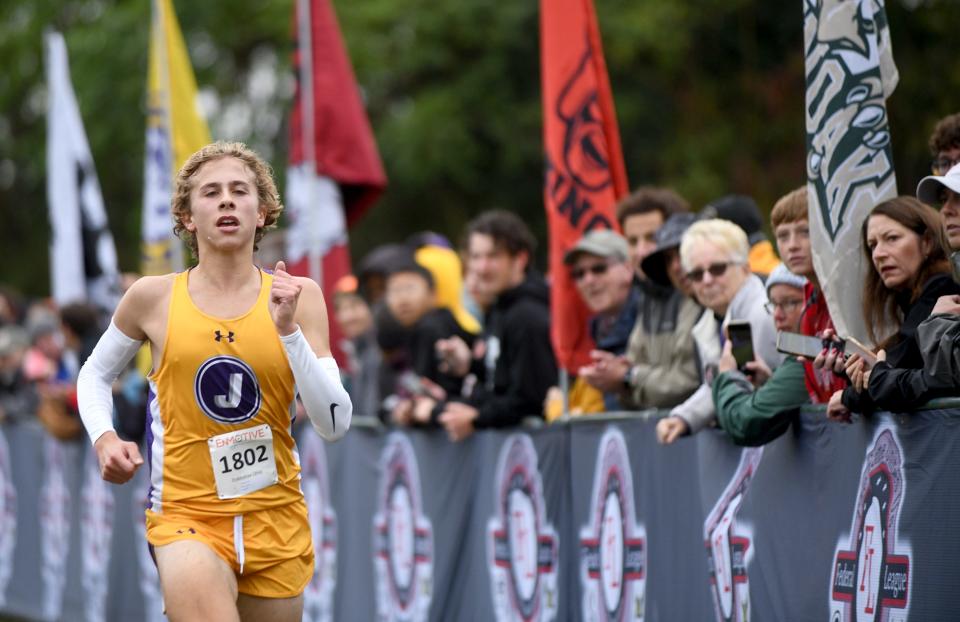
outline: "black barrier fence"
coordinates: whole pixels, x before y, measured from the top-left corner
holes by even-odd
[[[545,427],[479,433],[462,444],[451,444],[439,432],[391,431],[361,423],[337,444],[323,444],[308,427],[299,431],[302,479],[317,551],[317,571],[305,594],[305,620],[957,620],[957,587],[960,583],[960,542],[954,522],[960,515],[960,402],[905,415],[883,414],[848,425],[828,423],[820,410],[803,411],[786,435],[762,448],[736,448],[719,431],[709,430],[668,447],[657,446],[652,417],[587,417]],[[143,511],[147,485],[146,470],[120,488],[100,481],[93,454],[85,443],[62,443],[45,436],[37,425],[0,426],[0,614],[52,620],[163,620],[156,574],[144,542]]]

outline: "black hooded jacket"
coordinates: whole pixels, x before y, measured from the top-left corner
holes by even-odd
[[[449,310],[445,308],[434,308],[419,320],[411,333],[409,347],[413,371],[418,375],[427,378],[443,388],[447,395],[455,397],[461,394],[463,379],[444,374],[440,370],[440,360],[436,353],[436,341],[456,335],[472,348],[476,336],[463,329]]]
[[[953,387],[940,384],[931,376],[924,373],[924,360],[917,341],[917,326],[928,318],[938,298],[942,296],[960,294],[960,286],[946,274],[938,274],[928,280],[917,300],[911,304],[908,297],[902,296],[897,299],[904,317],[896,343],[887,350],[887,361],[876,363],[871,372],[866,393],[857,393],[851,386],[845,389],[842,396],[844,405],[853,412],[869,413],[875,410],[884,410],[900,413],[913,411],[931,399],[954,394]]]
[[[518,424],[525,416],[542,416],[543,403],[547,390],[557,382],[557,368],[550,339],[549,290],[541,275],[531,271],[520,285],[501,294],[486,315],[484,336],[486,352],[478,373],[478,385],[469,402],[480,411],[474,423],[475,428],[507,427]]]

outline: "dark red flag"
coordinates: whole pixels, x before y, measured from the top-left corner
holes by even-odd
[[[615,216],[615,202],[629,192],[613,101],[592,0],[540,0],[542,98],[545,157],[544,201],[549,231],[549,265],[551,285],[552,341],[559,365],[574,374],[581,365],[589,363],[589,352],[593,345],[587,327],[588,313],[562,260],[564,253],[588,231],[595,228],[619,229]]]
[[[291,273],[313,277],[324,289],[330,319],[331,345],[337,354],[339,338],[332,312],[333,288],[337,280],[351,271],[347,230],[369,209],[385,188],[387,181],[333,9],[329,0],[296,0],[294,18],[296,46],[294,57],[297,85],[290,125],[290,146],[286,201],[289,226],[287,230],[287,264]]]

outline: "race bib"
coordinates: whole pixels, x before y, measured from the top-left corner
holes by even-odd
[[[277,483],[278,478],[272,439],[272,431],[268,423],[258,426],[211,437],[208,441],[218,496],[222,499],[230,499],[243,496]]]

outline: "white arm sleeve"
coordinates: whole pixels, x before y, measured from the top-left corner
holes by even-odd
[[[80,418],[93,444],[104,433],[113,430],[113,408],[112,383],[124,370],[140,348],[143,342],[128,337],[111,321],[110,325],[102,336],[91,354],[80,370],[77,381],[77,395]]]
[[[349,428],[352,416],[352,405],[349,395],[341,384],[339,370],[335,360],[332,356],[317,358],[299,327],[296,332],[286,336],[279,336],[287,354],[301,400],[313,427],[321,437],[327,440],[336,440],[344,436]]]

